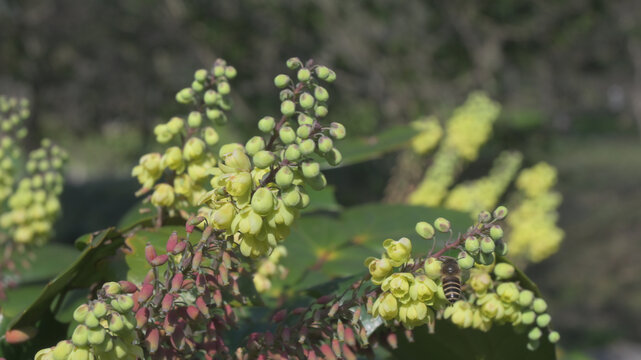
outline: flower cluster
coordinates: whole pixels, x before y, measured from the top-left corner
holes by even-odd
[[[523,288],[515,281],[509,281],[515,278],[515,269],[511,264],[504,262],[499,262],[494,265],[477,267],[471,270],[466,285],[468,289],[468,297],[466,301],[460,300],[444,310],[444,318],[448,319],[461,328],[472,328],[484,331],[489,331],[493,324],[508,324],[512,326],[519,332],[528,332],[528,348],[532,350],[538,348],[540,339],[546,331],[548,340],[555,344],[560,338],[558,332],[548,329],[552,317],[546,312],[547,306],[545,300],[536,296],[534,292]]]
[[[465,162],[473,161],[477,158],[479,149],[488,139],[491,133],[493,123],[497,119],[500,109],[499,105],[494,102],[482,93],[472,93],[461,107],[456,109],[446,125],[445,136],[439,148],[434,157],[433,163],[428,169],[423,179],[414,192],[410,194],[408,200],[409,204],[432,206],[439,206],[447,194],[448,190],[454,183],[456,176]],[[431,131],[432,135],[426,134],[418,135],[427,140],[424,146],[428,148],[437,136],[440,137],[441,129],[432,124],[423,131]],[[419,150],[424,150],[419,146]]]
[[[288,271],[284,266],[279,264],[281,259],[282,258],[287,256],[287,249],[282,245],[276,247],[268,257],[262,259],[258,262],[257,269],[253,276],[253,282],[256,289],[259,293],[264,293],[269,291],[272,287],[271,278],[278,276],[282,278],[286,278]]]
[[[476,216],[481,210],[495,207],[502,196],[514,178],[521,165],[522,157],[521,153],[505,151],[496,158],[492,167],[488,175],[477,180],[461,183],[455,186],[449,193],[443,203],[445,208],[466,212],[471,214],[471,216]]]
[[[245,145],[234,143],[223,145],[219,151],[220,160],[218,166],[212,169],[213,176],[210,182],[212,189],[200,200],[205,206],[199,210],[199,214],[205,216],[215,229],[222,230],[226,236],[234,238],[244,256],[258,257],[269,254],[289,233],[290,228],[300,209],[305,208],[310,200],[305,188],[317,190],[323,189],[327,183],[318,160],[324,160],[330,165],[338,165],[342,159],[340,151],[334,147],[334,140],[340,140],[346,135],[345,128],[341,123],[322,124],[327,112],[328,91],[320,84],[320,79],[331,83],[335,78],[334,72],[325,66],[315,65],[311,60],[304,64],[296,57],[286,61],[289,68],[297,71],[295,80],[284,74],[276,76],[274,80],[275,85],[280,88],[281,116],[277,122],[272,116],[263,117],[258,123],[259,130],[269,135],[267,139],[259,136],[252,137]]]
[[[426,155],[437,146],[443,135],[443,130],[437,118],[431,115],[430,117],[422,118],[412,122],[411,124],[412,128],[419,132],[419,133],[412,138],[411,143],[412,150],[417,154],[422,155]]]
[[[443,248],[423,259],[412,259],[412,244],[408,238],[402,238],[397,241],[388,238],[383,244],[385,252],[381,258],[367,258],[365,264],[369,270],[372,283],[380,286],[370,312],[374,316],[378,316],[389,323],[399,323],[408,329],[425,324],[433,324],[438,313],[460,327],[488,331],[493,324],[510,324],[518,329],[528,329],[530,341],[528,347],[534,349],[544,331],[548,331],[548,337],[551,342],[558,342],[559,334],[548,330],[550,315],[545,312],[547,307],[543,299],[537,298],[532,291],[521,288],[517,282],[511,281],[515,276],[515,270],[512,265],[499,259],[507,253],[507,246],[503,238],[503,230],[496,222],[505,218],[508,211],[504,206],[500,206],[492,213],[484,211],[479,214],[479,221],[456,240],[447,242]],[[437,218],[433,225],[427,222],[419,222],[415,227],[421,237],[435,241],[436,232],[451,233],[451,223],[443,218]],[[444,254],[459,249],[455,259]]]
[[[26,164],[27,175],[19,181],[17,187],[7,201],[9,210],[0,216],[0,229],[6,231],[14,242],[22,244],[32,244],[41,245],[50,237],[55,219],[60,215],[61,206],[58,198],[63,189],[62,167],[67,158],[66,152],[57,146],[52,144],[50,140],[44,138],[40,148],[32,151]]]
[[[131,293],[138,288],[130,282],[122,281],[120,283],[114,282],[106,283],[99,292],[97,299],[81,305],[73,312],[73,320],[78,323],[73,332],[71,340],[63,340],[53,347],[40,350],[35,356],[35,360],[67,360],[88,359],[105,360],[118,359],[135,360],[143,357],[143,351],[136,332],[137,319],[135,319],[132,310],[135,304]]]
[[[132,173],[138,180],[142,187],[138,194],[146,193],[153,188],[155,192],[149,197],[153,205],[173,209],[177,208],[182,209],[196,205],[208,188],[208,180],[217,161],[211,148],[219,142],[219,136],[214,126],[223,125],[228,121],[225,112],[231,109],[231,104],[228,96],[230,92],[229,81],[236,76],[236,69],[226,64],[225,60],[217,59],[210,70],[202,69],[196,71],[191,87],[183,89],[177,93],[176,100],[182,104],[190,105],[193,110],[185,117],[173,117],[163,124],[157,125],[154,130],[157,142],[166,146],[164,153],[155,152],[143,155],[138,165],[133,168]],[[155,184],[162,178],[163,174],[167,174],[165,180]]]
[[[561,195],[550,189],[556,184],[556,169],[546,163],[542,162],[530,168],[522,170],[516,181],[516,186],[519,191],[519,198],[515,201],[516,205],[508,221],[511,246],[511,251],[514,256],[527,259],[534,262],[539,262],[557,251],[564,236],[563,231],[556,224],[558,216],[557,209],[561,201]]]
[[[21,152],[16,140],[23,139],[27,134],[27,130],[24,126],[24,121],[29,117],[30,113],[28,100],[24,99],[8,98],[4,96],[0,96],[0,188],[0,204],[13,192],[13,186],[16,180],[17,171],[15,167]]]

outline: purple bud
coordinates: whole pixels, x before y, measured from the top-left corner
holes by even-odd
[[[166,294],[163,298],[161,304],[161,308],[164,312],[168,312],[171,308],[173,304],[174,298],[174,294]]]
[[[337,322],[337,327],[336,331],[338,338],[340,341],[344,341],[345,329],[345,328],[341,320],[339,318]]]
[[[219,268],[219,272],[221,279],[221,283],[224,285],[228,285],[229,283],[229,276],[227,268],[222,264],[220,264]]]
[[[298,342],[302,345],[305,341],[307,337],[308,332],[308,328],[305,326],[303,326],[299,331],[299,337]]]
[[[216,289],[213,295],[213,299],[216,305],[219,307],[221,306],[223,300],[222,297],[222,293],[220,289]]]
[[[275,323],[278,323],[282,321],[286,318],[287,312],[285,309],[283,309],[275,313],[271,320]]]
[[[209,314],[209,310],[207,305],[204,300],[202,296],[198,296],[196,300],[196,305],[199,310],[203,315],[208,316]]]
[[[153,261],[148,262],[153,266],[160,266],[166,263],[168,259],[168,255],[165,254],[157,256]]]
[[[387,337],[387,342],[392,349],[397,349],[398,345],[398,341],[397,337],[395,333],[390,333]]]
[[[166,249],[168,253],[173,253],[174,250],[178,242],[178,236],[176,231],[174,231],[167,240]]]
[[[225,267],[227,268],[231,268],[231,258],[229,253],[225,251],[222,255],[222,261]]]
[[[334,353],[337,357],[340,357],[341,355],[341,347],[339,342],[338,339],[334,338],[332,341],[331,346]]]
[[[187,245],[187,241],[183,240],[179,242],[178,242],[173,251],[173,254],[178,254],[183,252]]]
[[[171,282],[171,287],[170,291],[175,292],[179,290],[182,286],[184,277],[182,273],[179,273],[175,274]]]
[[[145,248],[145,257],[147,261],[151,264],[153,260],[157,257],[157,254],[155,248],[149,243],[148,242]]]
[[[353,347],[356,346],[356,342],[353,330],[351,327],[346,327],[345,330],[345,336],[344,334],[345,341],[348,345]]]
[[[199,312],[198,308],[192,305],[189,305],[186,310],[187,314],[190,319],[195,320],[198,318]]]
[[[148,284],[152,283],[155,279],[155,275],[153,269],[150,269],[146,275],[144,280],[143,283],[147,283]]]
[[[282,331],[281,336],[283,340],[284,343],[289,343],[290,339],[291,331],[289,327],[285,326],[283,330]]]
[[[362,344],[365,346],[369,344],[368,339],[367,333],[364,327],[361,327],[359,332],[359,336]]]
[[[339,309],[339,303],[334,303],[330,309],[328,313],[328,317],[332,318],[336,314]]]
[[[347,344],[343,344],[343,356],[345,360],[357,360],[357,358],[355,354],[352,351]]]
[[[361,308],[359,307],[354,311],[352,320],[352,324],[355,325],[360,321],[361,312]]]
[[[329,303],[333,298],[333,296],[331,295],[325,295],[320,297],[316,300],[317,304],[319,304],[323,305]]]
[[[154,328],[153,328],[148,331],[148,332],[144,342],[145,342],[145,346],[149,351],[149,352],[153,354],[154,353],[158,350],[159,344],[159,333],[158,329]]]
[[[199,269],[203,254],[201,250],[200,250],[194,254],[192,261],[192,268],[195,269]]]
[[[322,346],[321,344],[320,350],[324,356],[325,359],[328,360],[337,360],[337,359],[333,351],[329,345],[327,344],[323,344]]]
[[[144,283],[142,287],[138,298],[140,302],[144,302],[148,300],[151,296],[153,294],[154,286],[148,283]]]
[[[406,331],[405,329],[405,335],[408,342],[413,343],[414,341],[413,333],[412,330],[407,329]]]
[[[137,329],[141,329],[147,322],[149,318],[149,310],[146,308],[142,307],[136,312],[135,316],[136,322],[136,327]]]
[[[121,291],[125,293],[133,293],[138,290],[138,287],[134,284],[132,282],[126,281],[119,281],[119,285],[121,286]]]

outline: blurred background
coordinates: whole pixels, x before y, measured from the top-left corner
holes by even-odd
[[[0,93],[25,96],[32,100],[32,115],[28,124],[31,139],[50,137],[70,152],[63,200],[64,217],[57,225],[56,241],[70,243],[80,234],[114,224],[122,213],[135,202],[136,181],[130,177],[131,167],[153,144],[152,126],[182,111],[173,100],[176,91],[190,84],[194,69],[207,66],[218,56],[237,67],[239,75],[233,82],[234,109],[229,139],[242,138],[254,131],[256,120],[277,111],[277,92],[272,83],[273,76],[284,70],[284,61],[290,57],[312,58],[335,69],[339,80],[332,88],[330,117],[345,124],[351,135],[369,136],[394,125],[406,124],[422,115],[438,114],[445,117],[474,90],[483,90],[504,106],[492,139],[475,165],[479,174],[486,172],[497,148],[518,149],[526,155],[526,165],[544,160],[557,167],[563,200],[559,223],[567,234],[558,254],[526,270],[538,283],[550,303],[556,326],[563,334],[562,346],[565,359],[641,359],[641,261],[641,140],[641,2],[635,0],[609,1],[590,0],[376,1],[242,1],[116,0],[112,1],[28,0],[0,0]],[[331,171],[329,180],[337,185],[338,202],[346,206],[385,198],[385,187],[398,156],[391,153],[378,161]]]

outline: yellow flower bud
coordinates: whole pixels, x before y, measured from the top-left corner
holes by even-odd
[[[172,117],[167,124],[167,129],[174,135],[179,133],[184,127],[184,121],[182,118],[176,117]]]
[[[507,282],[509,283],[502,283],[497,287],[496,292],[504,303],[513,303],[519,299],[519,290],[515,283]]]
[[[155,190],[151,198],[151,202],[156,206],[168,207],[174,204],[175,197],[174,190],[172,186],[168,184],[163,183],[156,186]]]
[[[236,215],[236,211],[234,206],[230,203],[226,203],[215,211],[213,214],[211,221],[215,228],[222,229],[228,229],[231,225],[232,221]]]
[[[184,164],[182,156],[182,150],[178,147],[174,146],[167,149],[164,154],[162,158],[162,166],[181,173],[184,169]]]
[[[492,283],[491,276],[487,273],[483,271],[477,270],[476,269],[471,271],[470,276],[468,283],[477,294],[485,294],[487,290],[491,287]]]
[[[247,194],[251,190],[252,184],[252,180],[251,175],[247,172],[239,172],[228,177],[226,185],[226,190],[230,195],[238,197]]]
[[[174,189],[177,194],[186,195],[188,198],[192,191],[193,183],[192,178],[186,175],[187,174],[183,174],[178,176],[174,179]]]
[[[383,247],[385,248],[387,255],[391,260],[393,266],[399,266],[408,261],[411,255],[412,246],[411,241],[407,238],[403,237],[397,241],[390,239],[384,240]]]
[[[372,277],[372,282],[375,284],[380,285],[384,278],[390,274],[393,269],[391,263],[388,258],[378,259],[371,257],[365,260],[365,265],[367,266]]]
[[[437,291],[438,287],[436,283],[431,279],[424,275],[419,275],[414,278],[414,283],[410,287],[409,292],[412,299],[426,303],[429,305],[433,304],[434,295]]]
[[[394,273],[385,279],[380,287],[384,291],[389,291],[397,298],[403,303],[407,302],[410,298],[409,290],[414,281],[414,276],[410,273]]]
[[[202,139],[195,137],[191,137],[187,142],[183,150],[183,156],[185,160],[190,161],[198,159],[203,155],[206,145]]]
[[[398,303],[396,299],[392,294],[388,293],[382,293],[376,301],[373,306],[373,316],[379,316],[386,320],[392,320],[397,316],[398,312]]]
[[[224,157],[224,164],[235,171],[244,172],[249,172],[251,169],[251,163],[249,158],[242,149],[236,149]]]
[[[422,302],[418,301],[414,301],[406,304],[401,304],[398,313],[399,320],[408,328],[412,328],[423,324],[433,319],[433,314],[432,310],[427,308],[427,306]]]

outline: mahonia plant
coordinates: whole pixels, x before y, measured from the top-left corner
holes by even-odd
[[[4,288],[6,284],[14,282],[17,277],[14,254],[29,254],[34,247],[41,246],[51,237],[54,221],[59,217],[61,210],[59,197],[63,189],[62,169],[67,157],[67,153],[48,139],[42,139],[40,148],[30,151],[27,159],[23,158],[20,141],[26,137],[28,132],[24,124],[30,113],[28,99],[0,96],[0,248],[2,252],[0,263],[0,300],[4,297]],[[22,256],[24,265],[28,266],[29,256]]]
[[[441,316],[459,327],[489,331],[493,324],[510,324],[518,331],[527,331],[529,340],[527,347],[532,350],[538,348],[541,337],[546,333],[549,341],[555,343],[560,339],[559,333],[549,329],[551,318],[547,311],[547,303],[532,291],[524,288],[515,279],[515,267],[502,259],[507,253],[507,245],[503,236],[503,228],[496,222],[504,219],[509,211],[502,205],[492,213],[484,211],[479,214],[477,223],[455,239],[446,242],[443,248],[422,258],[412,258],[412,242],[405,237],[398,240],[386,239],[383,244],[385,251],[381,258],[368,258],[365,262],[371,276],[371,283],[381,286],[376,292],[376,299],[369,311],[374,316],[379,316],[390,325],[401,324],[408,329],[427,324],[433,327],[436,318]],[[417,233],[424,238],[436,242],[436,232],[452,234],[450,221],[437,217],[433,226],[427,222],[419,222],[416,226]],[[458,250],[455,258],[444,254]],[[462,282],[461,271],[469,272]],[[457,281],[448,281],[448,277],[456,277]]]

